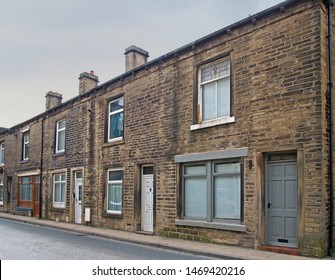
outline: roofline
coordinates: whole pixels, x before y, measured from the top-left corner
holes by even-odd
[[[293,5],[298,2],[305,1],[303,0],[286,0],[276,5],[250,16],[228,26],[218,30],[190,43],[172,51],[165,54],[155,59],[137,67],[111,79],[107,81],[87,92],[80,95],[74,97],[61,104],[46,111],[36,116],[14,126],[0,133],[1,134],[7,131],[15,130],[16,129],[27,123],[30,123],[44,117],[49,113],[58,109],[64,106],[64,107],[78,99],[82,98],[95,92],[101,90],[118,81],[122,80],[138,71],[142,70],[157,64],[161,63],[165,60],[172,58],[180,54],[188,51],[194,49],[195,46],[203,43],[221,34],[227,33],[230,30],[235,29],[242,26],[247,24],[258,18],[261,18],[285,7]],[[329,1],[334,1],[332,0],[326,0]]]
[[[287,0],[267,9],[250,16],[228,26],[218,30],[190,43],[172,51],[165,54],[155,59],[137,67],[132,69],[127,72],[120,75],[96,87],[95,89],[99,90],[108,86],[119,80],[123,80],[126,77],[132,75],[136,72],[147,68],[157,64],[161,63],[165,60],[172,58],[182,53],[186,52],[195,48],[195,46],[203,43],[221,34],[227,33],[230,30],[235,29],[246,24],[251,23],[255,19],[264,17],[269,14],[274,12],[277,10],[281,10],[282,7],[294,5],[294,4],[304,0]]]

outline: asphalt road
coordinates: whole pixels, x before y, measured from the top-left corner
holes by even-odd
[[[0,219],[0,231],[1,235],[0,256],[0,260],[204,260],[210,258],[175,251],[140,245],[108,239],[80,234],[73,232],[49,228],[7,220]]]

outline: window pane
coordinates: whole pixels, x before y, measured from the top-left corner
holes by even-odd
[[[114,102],[111,102],[110,105],[110,113],[111,113],[118,110],[123,109],[124,105],[124,103],[123,98],[122,98]]]
[[[233,176],[215,177],[214,182],[214,217],[217,218],[236,219],[240,219],[240,199],[241,201],[240,192],[240,175],[231,175]]]
[[[206,166],[204,165],[201,165],[197,166],[185,166],[184,173],[185,171],[185,175],[206,175]]]
[[[122,171],[120,170],[116,171],[109,171],[109,180],[107,181],[121,181],[122,179]]]
[[[239,173],[240,171],[240,163],[221,163],[219,164],[215,164],[214,171],[216,173]]]
[[[216,118],[216,104],[215,97],[216,93],[215,90],[216,86],[215,82],[214,82],[202,86],[202,99],[203,105],[202,103],[203,109],[203,115],[202,113],[203,120],[207,120]]]
[[[218,112],[217,116],[220,117],[226,116],[230,116],[230,77],[229,77],[221,79],[217,83],[218,91],[217,95],[218,93]]]
[[[153,166],[146,166],[144,167],[143,168],[143,175],[153,174]]]
[[[185,216],[189,218],[195,218],[206,219],[207,214],[206,207],[206,178],[185,178]]]
[[[58,130],[63,129],[66,127],[66,121],[64,120],[62,121],[61,121],[57,123],[58,125]]]
[[[76,172],[76,176],[75,174],[76,178],[77,179],[81,179],[83,174],[81,173],[83,172]]]
[[[123,131],[124,127],[123,120],[123,112],[121,112],[111,115],[110,116],[110,132],[109,139],[123,137]]]
[[[108,184],[108,210],[111,211],[120,211],[121,213],[122,205],[122,185],[120,184]]]
[[[61,151],[65,150],[65,130],[61,130],[63,131],[59,131],[58,134],[58,142],[57,151]]]

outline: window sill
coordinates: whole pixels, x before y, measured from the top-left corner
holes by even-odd
[[[119,219],[123,219],[123,215],[122,213],[120,214],[115,214],[104,212],[103,214],[102,212],[102,217],[109,218]]]
[[[107,147],[119,145],[125,144],[125,140],[123,139],[119,139],[121,140],[112,141],[105,143],[104,143],[102,147],[104,148]]]
[[[60,157],[65,155],[65,152],[57,152],[59,153],[54,153],[53,155],[54,159],[56,157]]]
[[[175,224],[178,226],[187,226],[200,227],[214,229],[225,230],[241,232],[246,232],[246,230],[247,230],[245,225],[229,223],[208,222],[204,221],[188,220],[175,220]]]
[[[222,118],[211,120],[201,122],[203,123],[191,125],[190,129],[191,131],[201,129],[212,127],[225,124],[234,123],[235,121],[235,117],[224,117]]]
[[[19,163],[24,164],[29,163],[31,161],[28,159],[24,159],[26,160],[23,160]]]
[[[65,212],[66,208],[65,210],[65,207],[59,207],[53,206],[50,210],[54,212]]]

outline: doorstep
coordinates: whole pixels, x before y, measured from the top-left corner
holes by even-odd
[[[260,250],[265,251],[284,254],[295,256],[298,256],[298,248],[286,247],[278,246],[262,245],[261,247],[260,245]]]

